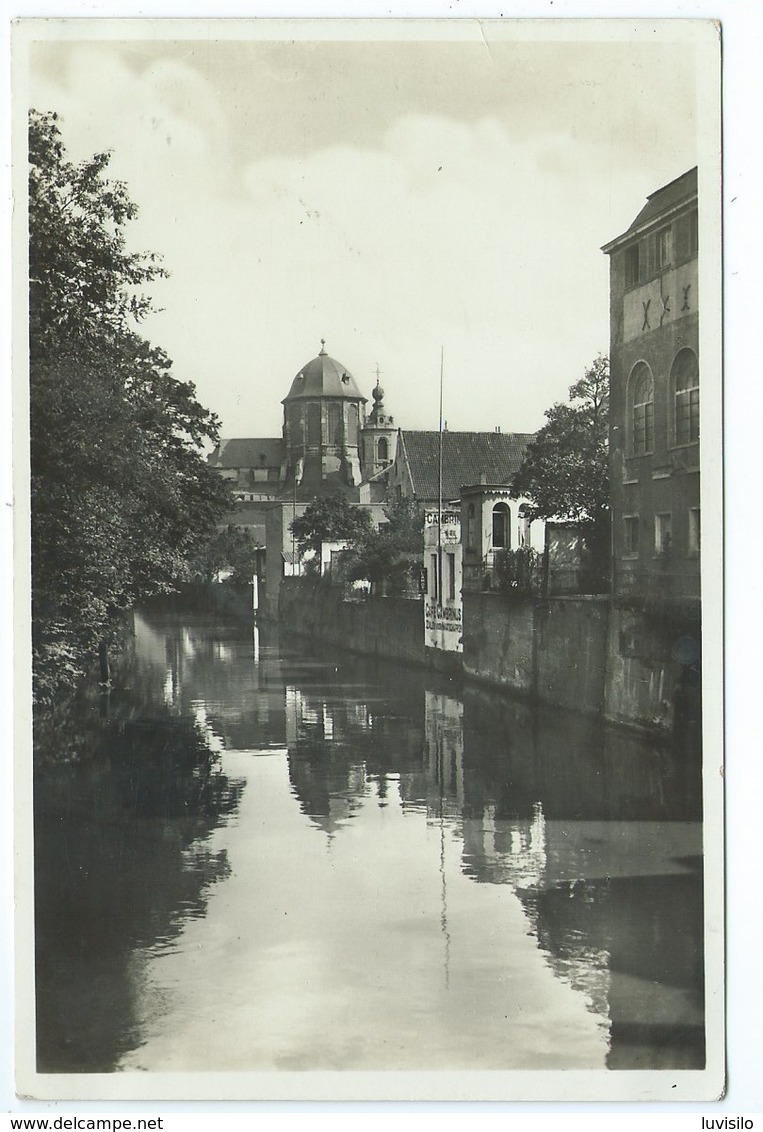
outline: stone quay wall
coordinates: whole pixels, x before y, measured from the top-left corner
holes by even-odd
[[[618,606],[608,597],[560,597],[541,600],[490,592],[464,594],[464,628],[462,670],[467,677],[542,703],[657,732],[672,732],[677,715],[699,717],[699,622],[697,616],[666,617],[663,613]],[[291,631],[366,655],[438,667],[440,658],[424,647],[423,602],[396,597],[345,600],[340,589],[310,578],[284,579],[279,602],[279,621]]]
[[[399,597],[372,598],[365,600],[345,600],[339,587],[332,586],[324,579],[294,577],[282,579],[279,597],[279,622],[290,631],[365,655],[420,664],[425,664],[423,602]]]

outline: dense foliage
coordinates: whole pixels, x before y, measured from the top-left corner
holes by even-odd
[[[351,504],[340,492],[318,497],[308,504],[302,515],[296,517],[289,526],[296,539],[299,556],[310,555],[307,568],[316,568],[319,561],[322,543],[333,541],[356,541],[369,532],[373,526],[369,512],[360,506]]]
[[[78,165],[68,162],[55,115],[31,112],[29,128],[29,302],[33,622],[35,692],[38,702],[48,701],[62,684],[74,684],[96,651],[111,640],[125,611],[139,600],[167,590],[188,575],[188,563],[222,511],[231,505],[228,488],[205,463],[201,447],[217,438],[217,418],[197,402],[193,385],[172,378],[170,358],[139,336],[136,327],[152,306],[142,288],[164,273],[153,255],[128,253],[123,228],[137,213],[122,183],[105,178],[109,155],[101,153]]]
[[[225,529],[212,531],[191,564],[191,572],[194,580],[208,584],[222,577],[237,583],[249,583],[257,570],[259,553],[262,549],[248,531],[229,524]]]
[[[609,420],[609,366],[607,357],[599,355],[578,382],[569,387],[569,404],[556,403],[546,413],[547,423],[539,431],[527,449],[523,463],[513,481],[513,491],[532,500],[532,518],[575,520],[579,523],[591,551],[597,560],[604,562],[608,556],[609,540],[609,463],[608,442]]]
[[[494,564],[495,587],[505,592],[523,595],[539,595],[543,593],[544,579],[544,555],[526,546],[511,550],[506,549],[497,552]]]
[[[423,514],[413,500],[401,499],[388,505],[385,511],[387,521],[377,529],[372,528],[364,532],[356,540],[347,570],[349,580],[368,580],[374,591],[382,590],[389,593],[399,593],[415,587],[416,579],[421,568],[423,548]]]

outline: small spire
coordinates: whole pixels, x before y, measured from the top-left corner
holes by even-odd
[[[325,339],[321,338],[321,349],[319,353],[319,356],[324,356],[326,355],[325,346]]]

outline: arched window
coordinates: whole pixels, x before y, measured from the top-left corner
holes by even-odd
[[[510,530],[509,526],[510,516],[508,505],[504,503],[498,503],[493,507],[492,518],[492,547],[495,549],[507,549],[510,545]]]
[[[321,407],[319,403],[315,402],[310,402],[307,407],[307,444],[313,446],[318,446],[321,442]]]
[[[475,507],[474,503],[469,503],[467,511],[466,538],[467,549],[472,550],[476,549],[475,528]]]
[[[648,366],[641,361],[632,372],[630,382],[632,401],[631,425],[632,429],[631,443],[633,455],[644,455],[652,452],[654,447],[654,384],[652,374]]]
[[[389,456],[389,448],[387,438],[379,438],[377,445],[377,461],[387,463]]]
[[[329,403],[328,408],[328,436],[327,441],[330,445],[335,446],[341,445],[342,439],[342,412],[341,405],[336,403]]]
[[[674,432],[674,444],[683,445],[695,442],[699,439],[699,380],[697,356],[689,349],[682,349],[674,360],[671,372],[671,385],[673,390]]]
[[[518,511],[518,546],[530,546],[530,529],[532,521],[529,514],[530,508],[528,504],[521,504]]]
[[[348,428],[347,443],[351,446],[356,446],[358,442],[359,414],[358,406],[355,404],[350,404],[348,410]]]

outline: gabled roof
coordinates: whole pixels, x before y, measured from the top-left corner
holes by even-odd
[[[235,439],[221,439],[218,445],[208,458],[209,465],[216,468],[235,468],[280,467],[284,456],[284,443],[282,438],[237,438]]]
[[[479,483],[482,475],[485,483],[510,485],[522,462],[527,445],[535,438],[532,433],[456,432],[446,431],[442,433],[443,447],[443,499],[451,499],[459,497],[461,487]],[[398,451],[407,465],[415,495],[420,499],[437,499],[439,483],[439,432],[400,430],[400,441]]]

